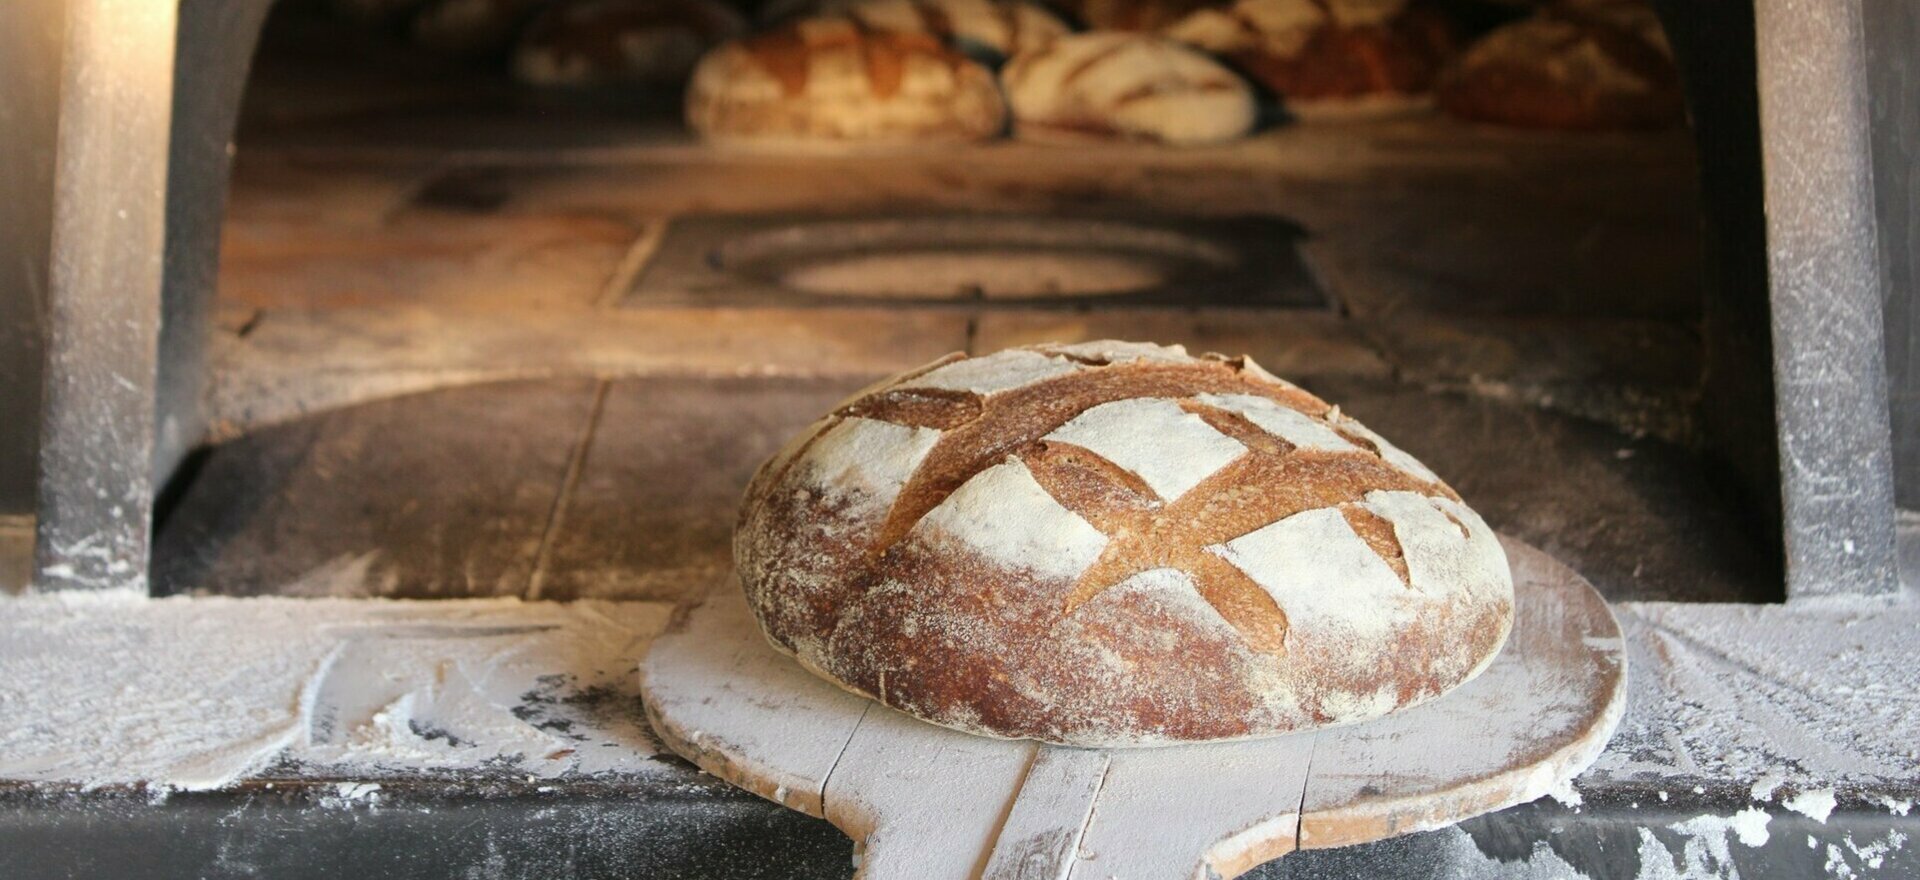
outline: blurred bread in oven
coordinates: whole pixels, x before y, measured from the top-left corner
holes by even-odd
[[[702,56],[715,45],[744,34],[748,26],[744,15],[718,0],[569,0],[541,12],[522,34],[513,56],[513,71],[519,80],[540,85],[589,86],[613,84],[682,85]]]
[[[1395,108],[1423,102],[1455,49],[1455,39],[1448,18],[1425,6],[1405,0],[1238,0],[1197,10],[1162,30],[1168,36],[1226,58],[1248,76],[1281,96],[1290,108],[1305,115],[1371,108]]]
[[[1492,32],[1468,49],[1442,79],[1436,100],[1444,111],[1462,118],[1519,127],[1576,130],[1656,129],[1680,124],[1686,114],[1678,74],[1664,31],[1651,5],[1637,0],[1566,0]]]
[[[771,7],[764,13],[777,20],[799,14],[813,15],[834,14],[847,16],[872,29],[929,34],[942,39],[966,54],[996,62],[1021,51],[1035,47],[1072,30],[1060,17],[1032,0],[794,0]]]
[[[991,71],[927,34],[875,30],[843,15],[802,19],[715,49],[699,62],[689,85],[685,107],[689,126],[711,141],[745,145],[799,147],[973,141],[996,136],[1005,128],[1005,105]]]
[[[1190,47],[1154,35],[1118,32],[1093,32],[1063,37],[1041,47],[1013,56],[1001,74],[1017,137],[1040,141],[1133,140],[1182,145],[1213,143],[1242,137],[1254,127],[1258,108],[1251,88],[1238,74]]]
[[[1063,5],[1091,30],[1110,30],[1134,32],[1157,32],[1181,20],[1193,12],[1215,5],[1218,0],[1065,0]]]
[[[549,4],[549,0],[434,0],[419,11],[412,24],[412,37],[415,43],[435,51],[455,55],[479,57],[498,57],[507,51],[533,16]]]

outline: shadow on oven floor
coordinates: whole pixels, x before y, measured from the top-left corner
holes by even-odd
[[[755,466],[864,379],[636,378],[506,382],[446,389],[343,408],[256,431],[211,449],[162,522],[155,550],[154,577],[157,592],[293,596],[447,598],[497,596],[669,600],[725,571],[737,501]],[[1613,600],[1770,601],[1778,583],[1762,545],[1708,483],[1692,455],[1667,443],[1524,405],[1418,389],[1383,379],[1331,377],[1305,383],[1431,464],[1495,525],[1553,553],[1586,575]]]

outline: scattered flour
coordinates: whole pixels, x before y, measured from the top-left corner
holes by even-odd
[[[1836,805],[1836,800],[1832,789],[1814,789],[1797,793],[1785,799],[1782,803],[1787,808],[1800,813],[1824,824]]]
[[[1547,795],[1564,806],[1577,809],[1583,805],[1584,801],[1582,796],[1574,786],[1572,779],[1561,779],[1548,791]]]
[[[1891,829],[1885,838],[1873,841],[1863,846],[1855,844],[1850,835],[1844,838],[1844,842],[1860,862],[1870,869],[1877,870],[1881,868],[1887,855],[1904,847],[1908,837],[1898,829]]]
[[[670,610],[660,603],[577,602],[564,605],[501,600],[410,602],[372,600],[184,598],[170,599],[62,594],[18,597],[0,603],[0,714],[0,778],[91,787],[134,784],[191,790],[222,788],[272,766],[313,768],[355,777],[432,768],[502,767],[538,777],[645,769],[657,748],[638,711],[633,668]],[[367,798],[378,788],[360,787],[340,797]]]
[[[1592,780],[1656,782],[1677,777],[1753,781],[1749,793],[1761,803],[1776,798],[1783,785],[1806,794],[1839,786],[1909,786],[1920,772],[1920,702],[1906,696],[1920,691],[1920,645],[1910,635],[1920,629],[1920,603],[1834,602],[1815,606],[1622,603],[1614,607],[1628,641],[1630,675],[1627,711],[1615,738],[1590,772]],[[1815,814],[1818,801],[1802,800],[1809,816]]]
[[[380,798],[379,792],[382,787],[379,783],[355,782],[341,782],[334,785],[337,797],[345,801],[354,801],[363,800],[369,802],[377,802]]]
[[[1912,806],[1912,801],[1908,799],[1899,799],[1886,795],[1876,795],[1872,799],[1876,802],[1886,807],[1891,814],[1902,816],[1908,816]]]
[[[1767,827],[1771,817],[1765,811],[1757,808],[1750,807],[1735,814],[1729,821],[1729,825],[1736,833],[1740,842],[1749,847],[1759,847],[1765,845],[1771,837]]]

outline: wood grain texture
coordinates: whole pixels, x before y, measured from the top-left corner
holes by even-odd
[[[1617,623],[1604,603],[1591,601],[1591,590],[1579,576],[1542,552],[1510,539],[1504,542],[1514,572],[1517,623],[1502,656],[1471,684],[1445,698],[1363,725],[1326,731],[1320,739],[1303,805],[1300,848],[1344,846],[1433,828],[1543,796],[1554,783],[1573,776],[1596,759],[1625,708],[1625,650]]]
[[[864,714],[827,781],[824,817],[855,840],[858,877],[968,880],[981,875],[1039,744],[986,738],[933,726],[876,704]]]
[[[1066,880],[1074,862],[1097,796],[1105,780],[1111,760],[1110,752],[1089,749],[1043,748],[1037,752],[996,841],[983,876],[987,880]]]
[[[824,792],[828,778],[871,703],[810,674],[771,647],[761,635],[733,578],[729,576],[658,637],[640,670],[642,692],[651,726],[672,748],[707,771],[749,791],[812,816],[825,816]]]
[[[1515,574],[1518,616],[1513,639],[1484,674],[1437,701],[1374,722],[1295,736],[1163,749],[1070,750],[961,734],[908,718],[835,688],[770,647],[731,579],[658,642],[641,667],[642,687],[657,731],[669,746],[718,776],[833,823],[862,845],[861,876],[876,880],[913,877],[1074,878],[1234,877],[1296,849],[1354,844],[1441,826],[1539,796],[1588,767],[1608,740],[1624,706],[1624,653],[1619,627],[1599,594],[1578,575],[1529,545],[1503,538]]]

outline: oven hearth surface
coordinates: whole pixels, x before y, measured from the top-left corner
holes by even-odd
[[[409,598],[527,597],[671,601],[725,573],[737,505],[752,471],[790,437],[870,379],[651,378],[504,382],[451,388],[347,407],[263,429],[212,449],[163,521],[155,548],[154,584],[161,593]],[[1414,388],[1375,377],[1331,375],[1298,380],[1392,439],[1441,473],[1496,528],[1548,549],[1617,601],[1762,601],[1769,581],[1753,537],[1698,472],[1687,451],[1653,438],[1632,439],[1587,421],[1508,401]]]
[[[1283,218],[1262,216],[1216,218],[1151,215],[1002,212],[837,216],[683,216],[669,220],[652,259],[621,303],[627,307],[708,305],[762,308],[811,304],[893,304],[922,308],[945,304],[977,310],[997,308],[1114,309],[1143,306],[1177,307],[1330,308],[1303,265],[1296,245],[1303,231]]]

